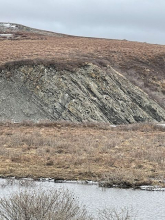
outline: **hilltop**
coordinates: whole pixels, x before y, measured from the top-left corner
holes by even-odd
[[[63,34],[51,32],[50,31],[46,31],[38,29],[32,28],[22,25],[14,23],[12,23],[0,22],[0,34],[11,34],[10,39],[28,39],[26,38],[31,37],[31,39],[35,39],[40,36],[58,36],[58,37],[69,36]],[[0,36],[3,37],[5,40],[5,35]]]

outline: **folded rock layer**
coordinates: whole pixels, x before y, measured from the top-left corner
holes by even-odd
[[[82,67],[76,68],[72,71],[64,69],[59,71],[56,66],[32,65],[23,65],[1,70],[0,75],[0,120],[11,120],[16,122],[20,122],[26,120],[38,121],[43,120],[65,120],[75,122],[83,122],[87,121],[92,122],[108,122],[114,124],[121,124],[139,122],[151,122],[156,121],[160,122],[165,120],[165,110],[159,106],[156,102],[150,99],[148,95],[139,88],[133,84],[121,74],[109,66],[102,68],[91,63],[85,63]]]

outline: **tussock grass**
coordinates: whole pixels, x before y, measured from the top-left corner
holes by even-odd
[[[36,124],[23,122],[22,124],[2,123],[0,125],[0,176],[33,177],[33,178],[46,177],[51,177],[57,179],[65,179],[84,180],[88,179],[103,182],[110,186],[116,184],[124,187],[137,186],[143,184],[159,184],[163,185],[165,162],[165,131],[163,127],[151,124],[145,124],[127,125],[115,127],[110,127],[109,125],[87,124],[79,124],[54,122],[52,123],[44,122]]]

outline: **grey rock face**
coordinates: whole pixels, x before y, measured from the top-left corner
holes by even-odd
[[[165,110],[161,108],[158,104],[149,98],[148,95],[132,84],[119,73],[114,70],[110,67],[103,69],[95,65],[89,63],[84,66],[72,72],[64,70],[62,71],[57,71],[55,67],[46,67],[42,65],[32,66],[23,66],[10,70],[2,70],[0,74],[0,120],[12,120],[16,121],[31,120],[37,121],[42,119],[59,120],[66,120],[76,122],[86,121],[109,122],[115,124],[130,123],[148,121],[165,121]]]

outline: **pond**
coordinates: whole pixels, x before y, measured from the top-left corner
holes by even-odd
[[[52,189],[50,188],[58,189],[62,189],[60,188],[67,189],[74,193],[75,197],[77,197],[80,203],[86,206],[88,212],[97,217],[98,210],[101,210],[105,208],[120,210],[123,208],[127,208],[128,210],[132,210],[132,215],[137,216],[133,219],[142,220],[161,220],[165,219],[165,209],[164,205],[165,199],[165,191],[153,191],[137,190],[129,189],[107,188],[101,188],[96,184],[84,184],[76,183],[71,181],[66,183],[55,183],[52,181],[38,181],[28,186],[46,189]],[[14,184],[9,182],[9,181],[4,179],[0,179],[0,197],[7,196],[13,192],[18,191],[24,188],[26,186],[19,181],[14,179]]]

